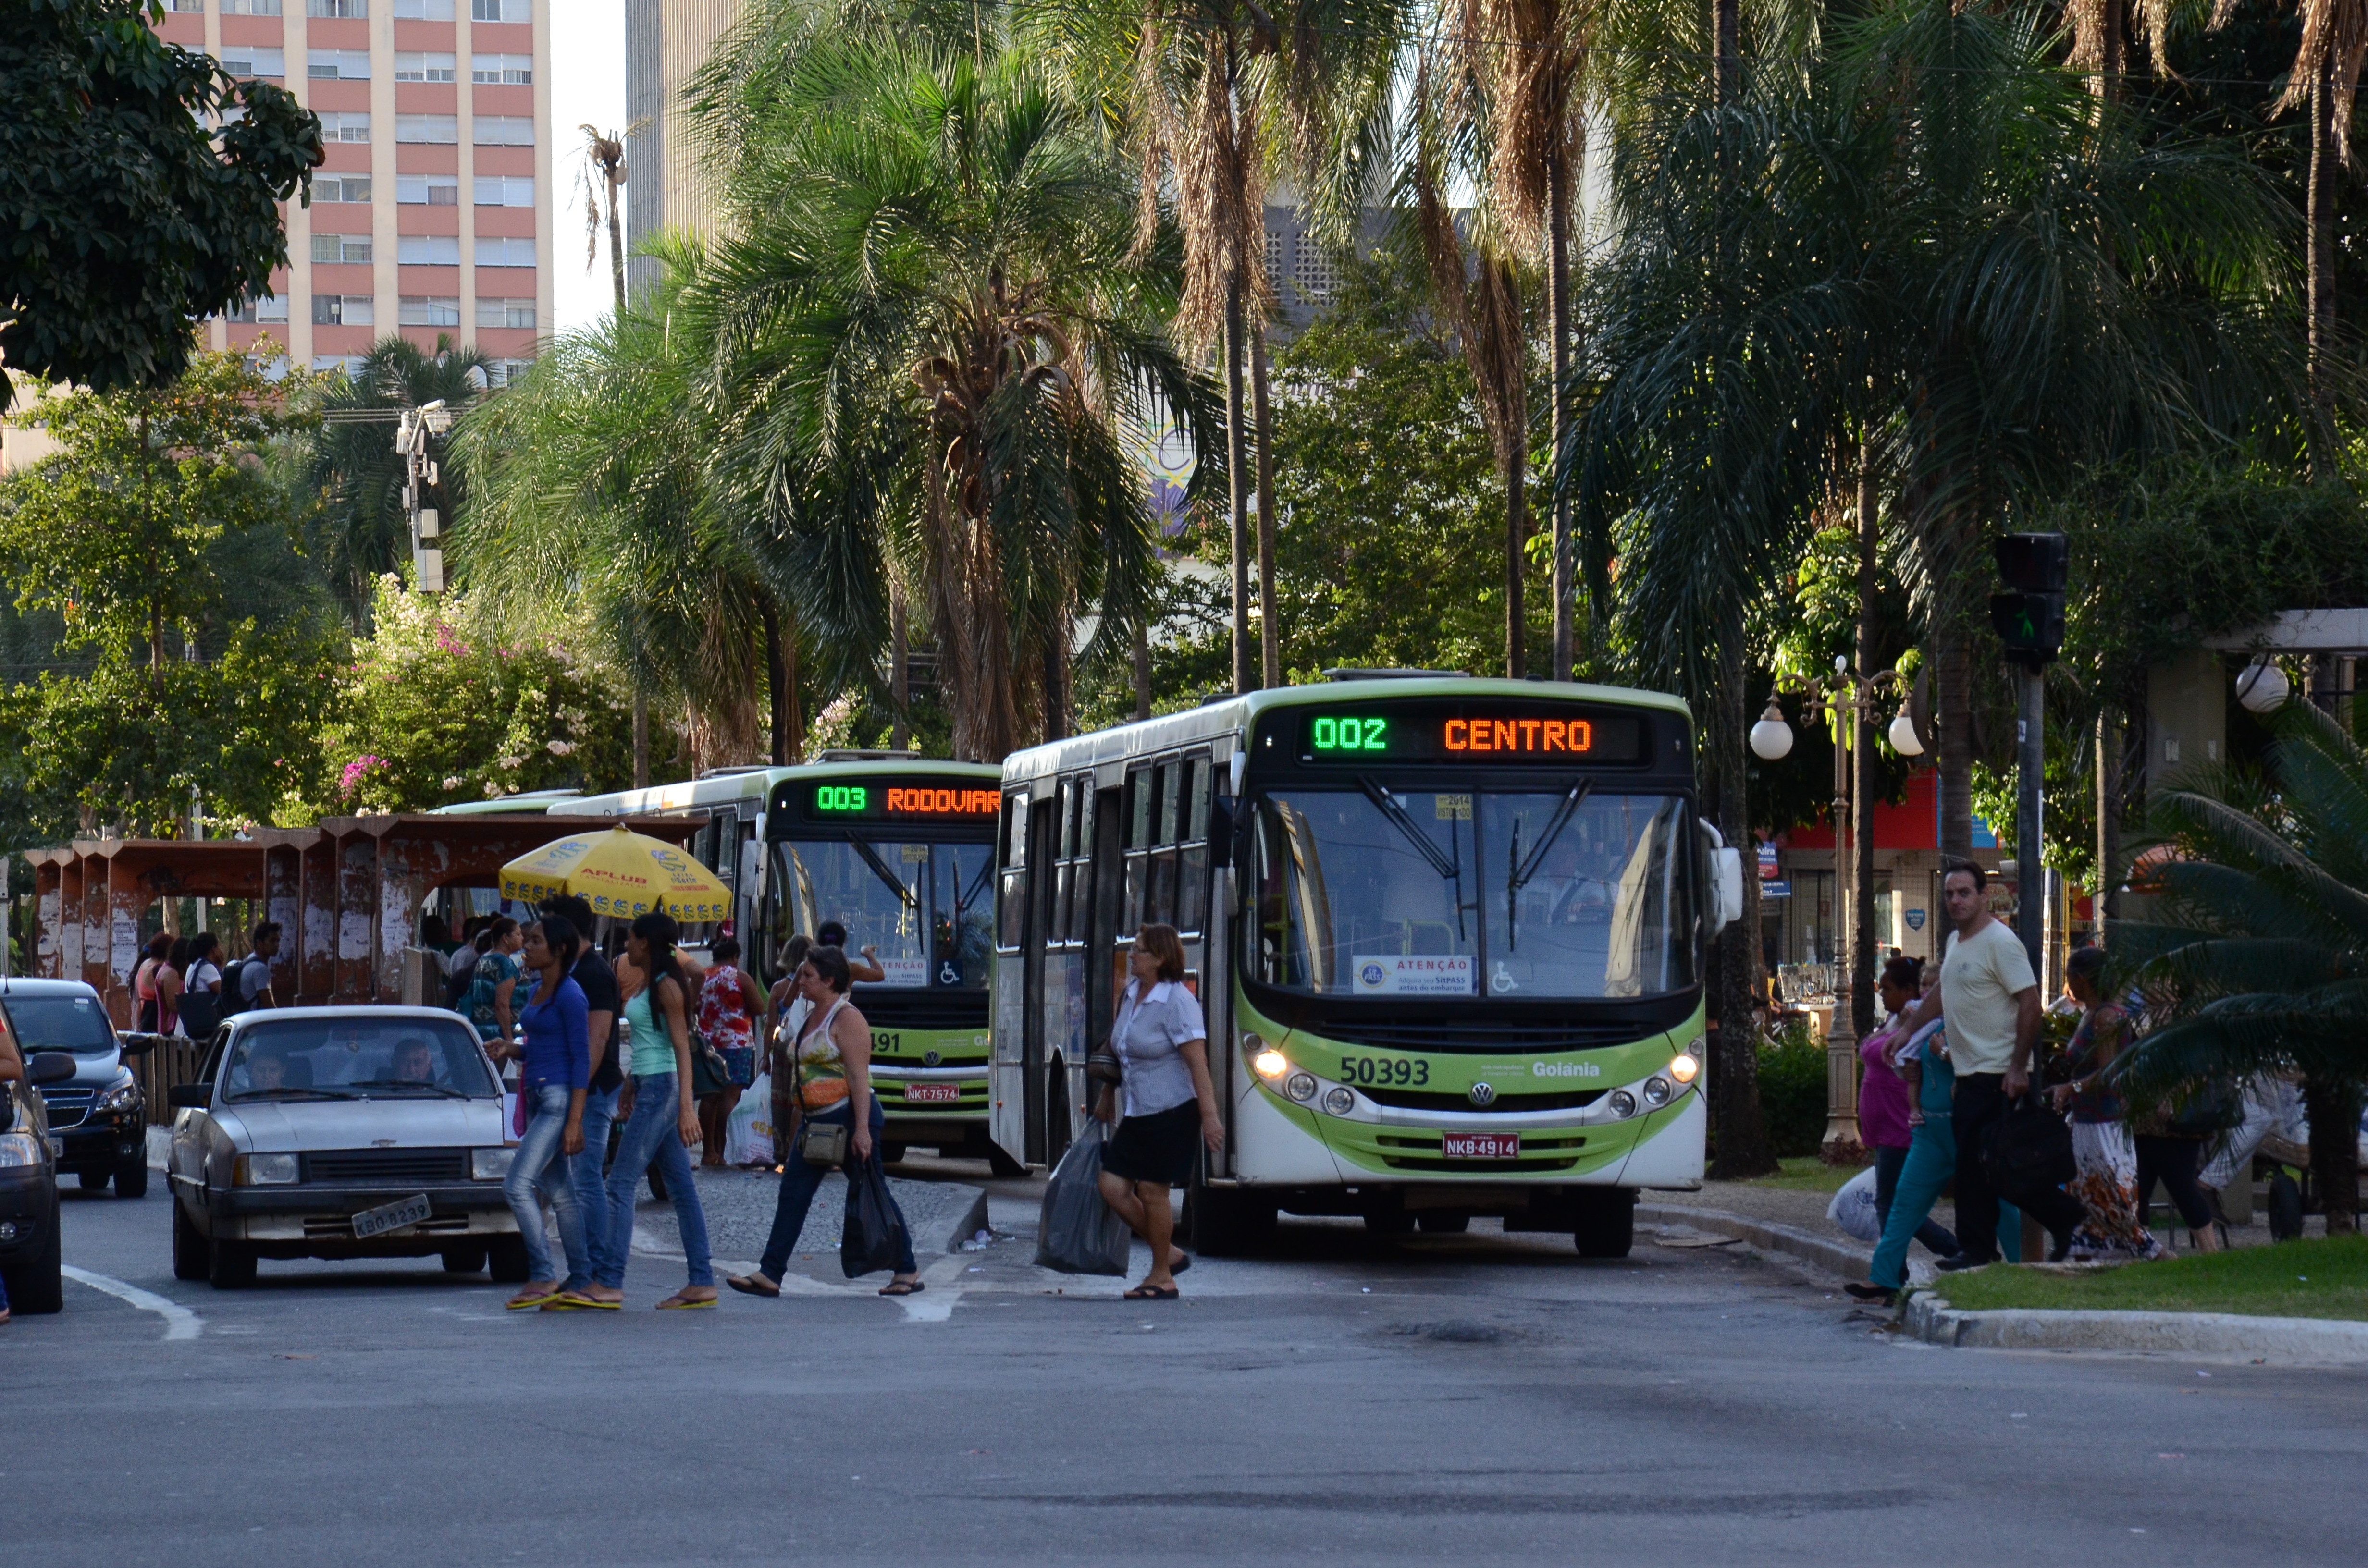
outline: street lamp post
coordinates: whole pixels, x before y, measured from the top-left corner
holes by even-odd
[[[1836,952],[1835,1007],[1827,1035],[1828,1114],[1820,1151],[1831,1162],[1854,1162],[1863,1153],[1857,1129],[1857,1029],[1850,998],[1872,975],[1872,910],[1856,892],[1859,857],[1873,855],[1872,835],[1853,813],[1852,754],[1872,743],[1864,729],[1878,710],[1879,693],[1888,687],[1902,703],[1886,733],[1893,746],[1906,756],[1918,756],[1924,748],[1904,704],[1910,684],[1896,669],[1866,674],[1853,669],[1846,656],[1837,655],[1832,675],[1772,689],[1766,710],[1748,736],[1753,752],[1764,760],[1778,761],[1790,753],[1793,735],[1778,702],[1780,693],[1804,698],[1803,718],[1830,722],[1835,731],[1834,791],[1829,819],[1834,826],[1837,950],[1847,941],[1850,956],[1846,961]],[[1871,814],[1872,800],[1858,802]]]

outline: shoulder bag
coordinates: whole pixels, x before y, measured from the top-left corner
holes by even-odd
[[[803,1094],[803,1072],[798,1051],[802,1038],[791,1040],[790,1051],[794,1101],[800,1108],[800,1122],[794,1146],[798,1156],[811,1165],[828,1168],[842,1166],[847,1161],[851,1135],[850,1124],[819,1122],[805,1108]],[[838,1009],[846,1005],[843,1000],[834,1006],[818,1028],[826,1030],[831,1028]],[[848,1102],[853,1116],[851,1085]]]

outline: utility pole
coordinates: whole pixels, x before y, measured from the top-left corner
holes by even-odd
[[[2045,891],[2043,803],[2044,753],[2044,672],[2060,652],[2065,629],[2065,595],[2068,568],[2068,539],[2062,533],[2018,533],[2000,536],[1995,552],[1999,575],[2007,591],[1991,597],[1992,623],[2018,673],[2017,927],[2035,975],[2044,975]]]
[[[408,520],[416,589],[424,593],[441,593],[445,585],[441,544],[441,513],[438,507],[424,504],[440,483],[440,469],[431,451],[431,437],[441,437],[450,428],[452,414],[441,399],[402,412],[394,445],[404,462],[404,503]]]

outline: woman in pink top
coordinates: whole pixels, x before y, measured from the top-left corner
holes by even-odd
[[[732,1079],[722,1090],[699,1098],[699,1112],[704,1136],[702,1165],[723,1166],[729,1117],[743,1090],[753,1079],[755,1048],[768,1007],[768,997],[760,984],[739,965],[741,949],[736,939],[726,937],[714,943],[711,950],[714,963],[700,986],[696,1027],[708,1044],[723,1056]]]
[[[1861,1140],[1873,1158],[1876,1174],[1876,1206],[1880,1222],[1887,1223],[1892,1199],[1911,1143],[1910,1097],[1907,1083],[1898,1075],[1893,1053],[1907,1041],[1899,1025],[1918,994],[1923,960],[1903,956],[1887,960],[1877,984],[1887,1019],[1860,1044],[1864,1069],[1859,1095],[1859,1122]],[[1915,1237],[1937,1256],[1947,1256],[1958,1250],[1953,1234],[1929,1218],[1919,1227]]]

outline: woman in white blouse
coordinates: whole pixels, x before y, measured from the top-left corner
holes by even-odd
[[[1103,1121],[1118,1123],[1103,1153],[1099,1187],[1108,1203],[1149,1244],[1153,1263],[1144,1281],[1124,1294],[1131,1300],[1174,1300],[1180,1294],[1173,1278],[1190,1260],[1172,1242],[1171,1187],[1190,1184],[1201,1146],[1221,1153],[1225,1136],[1209,1072],[1205,1020],[1197,999],[1184,983],[1185,963],[1180,934],[1171,926],[1149,922],[1139,929],[1130,959],[1131,979],[1120,1001],[1111,1043],[1122,1064],[1122,1082],[1104,1087],[1095,1112]]]

